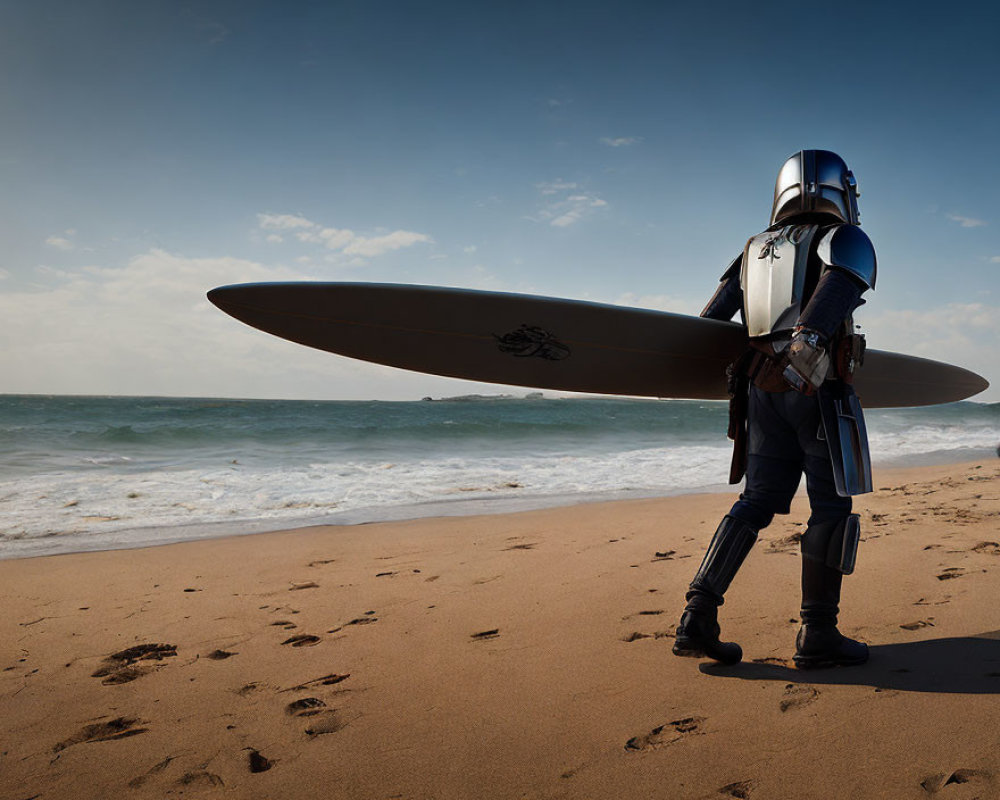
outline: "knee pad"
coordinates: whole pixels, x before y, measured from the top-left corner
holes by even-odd
[[[851,513],[842,519],[810,524],[801,538],[801,548],[803,557],[818,562],[824,563],[829,567],[847,575],[854,571],[860,535],[860,515]]]
[[[768,508],[757,503],[746,499],[742,496],[733,506],[728,515],[742,522],[748,526],[758,531],[765,529],[771,524],[775,513]]]

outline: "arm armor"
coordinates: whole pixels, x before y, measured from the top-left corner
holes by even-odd
[[[743,307],[743,292],[741,287],[740,274],[743,256],[741,254],[734,259],[720,279],[720,283],[715,293],[700,315],[701,317],[728,321]]]
[[[874,249],[867,235],[858,227],[851,225],[835,225],[824,234],[818,246],[817,254],[823,265],[824,270],[808,304],[799,317],[797,327],[807,328],[819,333],[825,342],[830,340],[838,328],[863,301],[860,296],[868,289],[874,289],[876,277],[876,259]]]
[[[862,284],[865,289],[875,289],[877,263],[874,248],[869,238],[859,227],[852,225],[836,225],[824,234],[818,246],[817,255],[828,270],[835,268],[848,273]]]
[[[839,269],[830,269],[822,275],[808,304],[798,319],[797,327],[807,328],[820,334],[824,342],[829,342],[839,328],[853,311],[862,303],[861,297],[864,287],[855,279]]]

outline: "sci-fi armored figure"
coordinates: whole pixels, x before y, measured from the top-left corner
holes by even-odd
[[[837,629],[842,577],[853,572],[860,532],[858,515],[852,513],[851,496],[872,490],[866,430],[861,409],[851,384],[854,370],[863,357],[864,338],[855,332],[852,316],[864,292],[876,286],[876,256],[871,242],[859,226],[857,181],[842,158],[826,150],[803,150],[787,159],[777,176],[770,227],[752,238],[722,276],[720,286],[700,316],[727,321],[740,311],[750,340],[746,354],[730,367],[730,437],[735,441],[730,483],[746,477],[745,490],[719,525],[689,590],[672,652],[681,656],[708,657],[730,665],[741,660],[743,651],[737,643],[721,641],[717,613],[727,589],[759,535],[776,514],[786,514],[804,472],[812,515],[802,536],[802,608],[794,661],[799,668],[862,664],[869,658],[867,645],[844,636]]]

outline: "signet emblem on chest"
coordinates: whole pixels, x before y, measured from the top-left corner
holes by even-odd
[[[758,256],[759,260],[767,258],[769,265],[773,265],[775,259],[780,259],[781,257],[776,251],[778,243],[784,238],[780,235],[777,237],[772,237],[767,239],[762,248]]]

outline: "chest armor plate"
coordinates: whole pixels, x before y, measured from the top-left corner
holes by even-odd
[[[810,254],[814,238],[819,228],[814,225],[795,225],[759,234],[749,240],[744,251],[741,272],[741,283],[744,299],[744,314],[750,338],[793,330],[807,300],[804,294],[807,285],[815,285],[815,276],[810,276]]]

